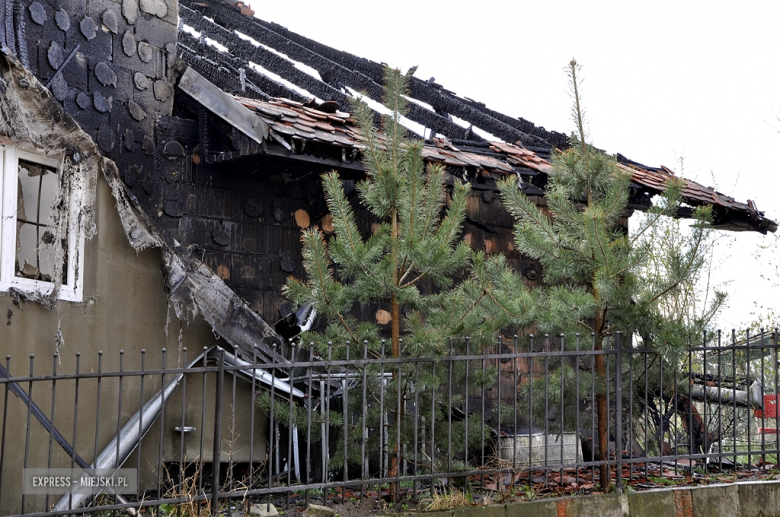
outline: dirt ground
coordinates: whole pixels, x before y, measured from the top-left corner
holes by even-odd
[[[324,497],[321,491],[309,491],[308,502],[304,493],[294,493],[288,498],[284,496],[276,497],[271,500],[282,515],[303,515],[308,503],[323,505],[331,508],[341,517],[352,517],[399,512],[452,508],[460,506],[477,506],[496,503],[522,502],[536,499],[576,495],[600,494],[597,473],[590,469],[564,469],[563,471],[545,472],[540,470],[515,474],[505,473],[497,475],[473,476],[468,479],[469,490],[437,484],[437,489],[432,497],[429,487],[423,486],[401,488],[400,502],[392,503],[386,486],[379,489],[374,485],[361,489],[356,487],[331,491]],[[774,465],[769,464],[762,467],[751,467],[736,471],[712,472],[694,465],[667,463],[641,463],[631,466],[625,466],[622,473],[625,491],[637,491],[676,486],[690,486],[743,481],[780,479],[780,470]]]

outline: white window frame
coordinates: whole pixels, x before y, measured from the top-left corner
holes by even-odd
[[[0,193],[2,220],[0,227],[0,291],[5,292],[12,288],[29,293],[39,293],[46,296],[51,295],[56,283],[15,276],[18,188],[18,163],[21,159],[56,169],[60,175],[60,159],[26,151],[6,145],[0,145],[0,159],[2,178],[0,182]],[[77,213],[80,199],[68,198],[68,258],[66,284],[61,285],[58,295],[58,299],[80,303],[83,299],[83,285],[82,274],[84,262],[84,233],[73,223],[78,220]]]

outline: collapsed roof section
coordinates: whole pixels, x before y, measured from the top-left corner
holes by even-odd
[[[179,46],[181,55],[200,73],[227,91],[253,98],[283,97],[303,102],[315,97],[324,100],[333,100],[347,107],[350,91],[362,92],[375,102],[382,101],[384,64],[340,51],[294,33],[279,25],[244,15],[231,2],[216,0],[195,1],[181,0],[179,11],[182,26],[191,30],[180,30]],[[434,134],[439,133],[451,139],[486,141],[476,131],[481,131],[507,142],[521,141],[524,146],[543,153],[554,147],[562,148],[568,144],[566,135],[545,130],[522,118],[513,118],[490,109],[483,104],[457,95],[438,84],[432,78],[426,81],[411,76],[410,96],[413,100],[408,118]],[[215,46],[205,45],[207,38],[227,48],[229,53],[222,53]],[[193,32],[200,34],[200,38],[193,36]]]
[[[190,67],[256,113],[270,127],[271,145],[243,146],[239,156],[261,153],[290,157],[342,168],[361,170],[362,166],[355,159],[361,139],[353,120],[339,109],[347,106],[357,91],[375,103],[381,101],[384,65],[337,50],[294,33],[281,26],[258,19],[243,3],[230,0],[181,0],[179,11],[181,21],[179,39],[180,54]],[[568,147],[567,137],[562,133],[548,131],[521,118],[513,118],[490,109],[480,102],[458,96],[432,80],[424,81],[410,75],[410,100],[406,126],[421,138],[427,137],[425,155],[429,161],[446,164],[451,175],[492,188],[496,179],[507,174],[517,174],[520,188],[530,194],[542,194],[550,164],[551,151]],[[696,205],[713,205],[716,228],[737,231],[775,232],[778,224],[764,217],[751,201],[743,203],[690,180],[685,180],[684,201],[691,206],[681,209],[679,216],[689,217]],[[618,155],[619,165],[633,175],[631,208],[643,210],[651,206],[651,198],[665,189],[666,182],[675,176],[669,169],[644,166]],[[225,156],[212,156],[206,161],[232,159]],[[217,43],[208,45],[206,38]]]

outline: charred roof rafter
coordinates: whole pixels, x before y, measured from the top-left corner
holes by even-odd
[[[359,92],[364,92],[374,101],[381,102],[383,91],[380,78],[378,83],[370,76],[343,66],[318,53],[296,43],[258,23],[260,20],[243,16],[228,9],[205,7],[190,0],[183,0],[180,4],[180,16],[183,21],[197,30],[204,30],[209,37],[231,49],[241,49],[256,57],[258,64],[324,100],[335,100],[345,107],[349,104],[349,98],[331,83],[337,82]],[[464,138],[470,134],[469,130],[436,113],[414,103],[409,103],[408,118],[437,133],[443,134],[450,138]],[[261,47],[255,47],[251,42],[240,37],[235,31],[240,32],[271,48],[278,49],[283,48],[286,55],[317,70],[324,80],[320,81],[294,67],[293,63]],[[516,131],[510,135],[510,141],[519,139],[524,135]],[[204,17],[205,13],[213,17],[214,22]]]
[[[178,47],[182,52],[181,56],[187,63],[212,82],[219,85],[227,91],[249,97],[267,100],[273,97],[285,97],[298,101],[306,101],[301,95],[282,84],[258,72],[251,68],[247,68],[247,64],[234,56],[226,55],[210,45],[200,43],[197,39],[186,33],[180,34]],[[226,71],[215,80],[208,76],[213,74],[211,69],[221,67]],[[245,74],[245,84],[241,85],[240,70],[243,69]],[[229,80],[228,84],[221,82]]]
[[[260,46],[256,46],[250,41],[242,38],[234,32],[216,23],[209,20],[198,13],[182,5],[180,9],[180,16],[182,21],[196,30],[204,32],[211,39],[227,47],[232,52],[228,56],[216,49],[212,49],[214,53],[230,60],[243,62],[245,68],[250,68],[253,62],[284,78],[290,82],[325,100],[335,100],[341,104],[348,103],[347,97],[340,91],[297,69],[292,62]],[[292,91],[285,86],[288,91]]]
[[[441,112],[451,114],[463,119],[477,127],[509,142],[520,140],[526,145],[563,148],[567,146],[568,137],[562,133],[548,131],[522,118],[516,119],[487,108],[484,104],[468,99],[460,98],[439,85],[418,79],[413,77],[410,84],[412,97],[428,104]],[[340,68],[366,77],[376,84],[381,84],[383,76],[383,65],[379,63],[338,50],[295,33],[278,24],[255,18],[248,18],[226,7],[207,7],[209,13],[226,26],[252,26],[256,29],[264,29],[282,40],[279,45],[286,49],[293,49],[297,46],[325,59]],[[335,68],[319,67],[302,59],[300,60],[318,70],[325,82],[337,81],[343,72]],[[458,136],[439,131],[451,138]],[[191,0],[184,0],[192,5]],[[272,43],[268,46],[277,47]]]

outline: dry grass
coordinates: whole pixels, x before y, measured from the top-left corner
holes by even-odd
[[[211,515],[209,506],[201,501],[195,501],[194,498],[199,495],[198,485],[198,481],[203,465],[201,462],[193,462],[189,465],[195,465],[195,471],[189,476],[184,476],[175,483],[172,478],[166,465],[164,466],[165,476],[167,477],[168,485],[172,487],[163,496],[163,498],[185,498],[186,501],[172,505],[162,505],[164,513],[169,513],[164,510],[175,510],[178,515],[189,517],[198,517]]]
[[[471,506],[474,504],[467,495],[459,489],[454,488],[446,490],[442,493],[433,493],[431,497],[420,500],[419,508],[424,511],[447,510],[467,506]]]
[[[173,514],[183,517],[209,517],[212,512],[208,501],[194,501],[195,497],[202,494],[199,490],[199,481],[204,463],[197,460],[187,464],[181,473],[183,477],[176,482],[172,477],[167,466],[163,466],[167,485],[171,487],[166,492],[162,498],[185,498],[185,502],[160,506],[166,516]],[[235,431],[235,417],[231,416],[229,438],[224,438],[225,448],[228,454],[228,476],[226,480],[227,486],[217,486],[218,480],[212,478],[213,490],[219,490],[234,494],[243,493],[241,498],[225,498],[225,504],[232,503],[242,507],[246,510],[248,503],[246,492],[252,485],[253,474],[258,470],[264,467],[265,462],[255,469],[250,468],[249,473],[243,479],[234,479],[232,470],[234,446],[239,436]],[[191,475],[183,475],[186,471],[191,471]],[[234,415],[233,410],[230,415]]]

